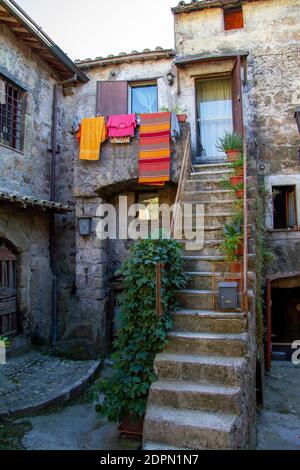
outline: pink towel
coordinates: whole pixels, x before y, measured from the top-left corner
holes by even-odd
[[[108,137],[134,137],[134,131],[137,125],[136,114],[130,115],[114,115],[109,117],[107,125],[108,129]]]

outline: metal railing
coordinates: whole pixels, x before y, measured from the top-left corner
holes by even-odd
[[[242,298],[243,308],[244,312],[248,312],[249,305],[248,290],[248,193],[247,170],[248,163],[247,154],[246,129],[244,132],[244,191],[244,201],[243,212],[244,210],[243,218],[244,228],[243,226],[244,236],[244,241],[243,264],[243,289]]]
[[[183,190],[187,180],[187,175],[191,168],[191,134],[189,130],[187,137],[183,159],[181,169],[180,175],[177,192],[176,196],[174,209],[172,217],[170,232],[171,232],[171,236],[174,236],[175,229],[176,225],[176,221],[179,207],[182,202],[182,196]]]

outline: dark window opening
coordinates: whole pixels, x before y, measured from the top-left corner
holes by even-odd
[[[24,108],[23,104],[24,92],[9,82],[1,78],[0,79],[0,144],[4,145],[11,148],[19,151],[23,151],[24,118]]]
[[[272,288],[272,343],[279,345],[290,344],[299,339],[300,337],[300,290],[299,286],[294,288]]]
[[[159,197],[158,193],[138,193],[138,204],[141,204],[146,208],[140,211],[139,212],[139,220],[144,222],[153,221],[158,221],[159,219]]]
[[[296,189],[293,185],[291,186],[275,186],[272,188],[273,210],[273,225],[274,229],[280,229],[297,228],[297,222],[296,199]]]
[[[229,30],[242,29],[244,26],[243,12],[242,7],[239,7],[239,8],[224,10],[224,28],[225,30]]]

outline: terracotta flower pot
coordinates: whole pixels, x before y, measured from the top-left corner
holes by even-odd
[[[237,198],[239,199],[243,199],[244,197],[244,190],[239,190],[235,192]]]
[[[244,245],[242,242],[241,245],[237,248],[236,253],[237,256],[242,257],[244,254]]]
[[[242,272],[242,263],[241,261],[237,261],[235,262],[231,262],[230,265],[230,271],[233,273],[238,273]]]
[[[143,431],[144,417],[139,417],[129,414],[123,418],[123,419],[118,429],[119,429],[121,436],[129,436],[142,437],[143,433]]]
[[[177,114],[178,121],[182,123],[185,123],[187,120],[187,115],[185,114]]]
[[[237,186],[241,184],[243,184],[243,177],[241,176],[230,176],[230,181],[232,186]]]
[[[242,153],[240,150],[229,150],[226,152],[228,161],[232,162],[240,160]]]

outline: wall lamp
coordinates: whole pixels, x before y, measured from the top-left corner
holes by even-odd
[[[93,220],[89,217],[80,217],[79,219],[78,217],[79,231],[80,236],[86,236],[90,235],[91,231],[91,220]]]
[[[298,127],[299,132],[300,134],[300,105],[296,110],[294,116],[295,119]]]
[[[167,79],[170,86],[174,86],[173,85],[175,81],[175,77],[173,73],[171,72],[170,71],[167,75]]]

